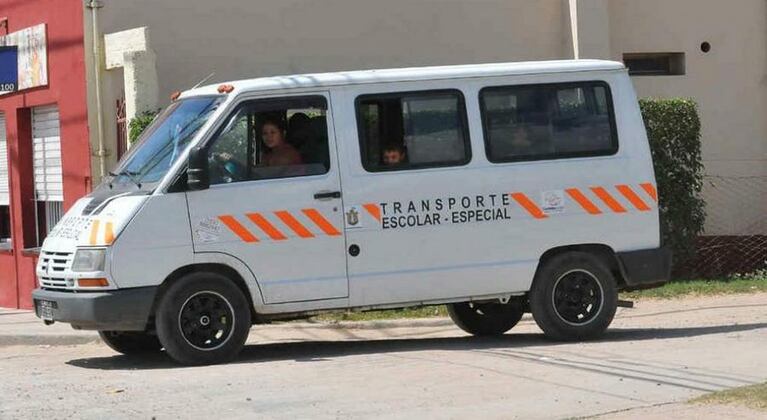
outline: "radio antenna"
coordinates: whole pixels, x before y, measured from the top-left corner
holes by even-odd
[[[194,89],[198,87],[207,81],[215,75],[215,72],[213,72],[201,80],[195,85],[191,88]]]

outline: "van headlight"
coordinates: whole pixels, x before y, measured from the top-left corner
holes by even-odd
[[[105,258],[106,249],[82,249],[76,251],[76,252],[72,266],[72,271],[77,272],[90,272],[103,271]]]

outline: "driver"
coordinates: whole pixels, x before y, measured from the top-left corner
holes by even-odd
[[[268,120],[263,123],[262,130],[262,139],[266,150],[263,152],[260,167],[269,167],[274,169],[267,172],[260,171],[258,177],[265,176],[271,178],[281,176],[294,176],[303,174],[302,159],[300,154],[295,147],[286,141],[286,134],[282,124],[276,120]],[[239,161],[231,152],[222,151],[210,153],[211,163],[215,168],[211,173],[213,183],[227,183],[245,180],[249,177],[246,164]]]
[[[303,163],[301,156],[295,147],[286,141],[286,131],[283,124],[279,121],[275,120],[266,120],[262,127],[262,138],[267,150],[264,151],[263,158],[263,163],[267,166],[277,166],[300,165]]]

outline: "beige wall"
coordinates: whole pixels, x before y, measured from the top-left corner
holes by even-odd
[[[397,0],[382,1],[362,0],[286,0],[278,1],[239,0],[219,1],[201,0],[167,1],[145,0],[107,0],[102,11],[102,32],[108,33],[140,26],[149,27],[158,64],[161,104],[172,91],[188,88],[212,72],[217,72],[212,82],[266,75],[372,68],[558,58],[565,58],[563,39],[569,37],[569,28],[563,26],[562,0],[519,1],[501,0]]]
[[[767,71],[767,3],[763,0],[739,0],[732,2],[717,0],[688,0],[684,1],[650,0],[611,0],[610,6],[612,58],[620,60],[624,52],[684,52],[686,56],[686,74],[682,76],[646,76],[632,78],[637,89],[642,96],[687,96],[698,100],[703,124],[703,149],[708,171],[716,174],[767,175]],[[703,54],[699,45],[705,41],[711,43],[711,51]]]
[[[686,74],[682,76],[652,76],[634,77],[633,81],[640,97],[692,97],[699,103],[702,126],[702,152],[707,174],[727,177],[722,179],[713,178],[704,185],[704,195],[708,204],[707,234],[732,233],[767,233],[764,221],[767,205],[767,149],[767,0],[722,1],[718,0],[609,0],[611,50],[613,59],[620,60],[625,52],[684,52],[686,56]],[[699,47],[704,40],[711,44],[710,53],[703,53]],[[734,178],[760,176],[764,178]]]

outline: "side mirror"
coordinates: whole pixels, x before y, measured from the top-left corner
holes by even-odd
[[[209,167],[206,149],[197,146],[191,149],[188,159],[187,182],[188,189],[193,191],[198,190],[203,190],[209,188],[210,183],[209,174]]]

